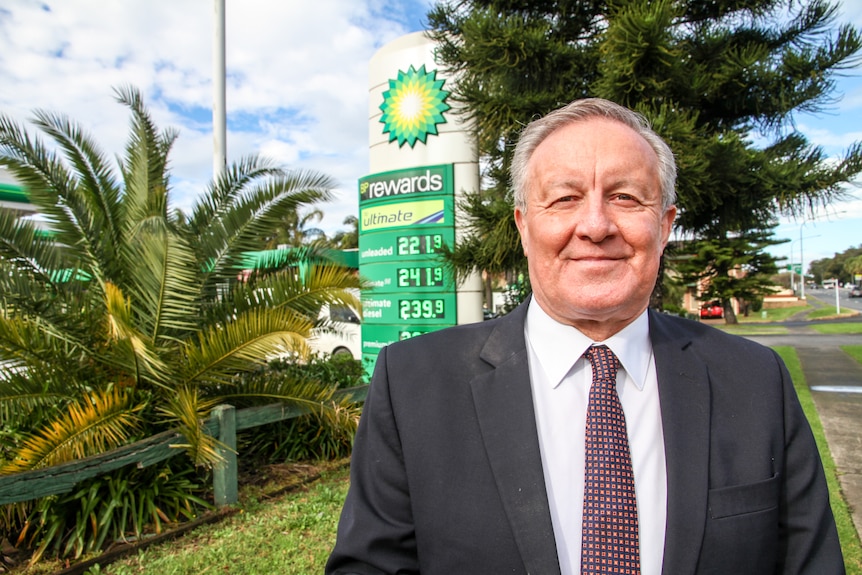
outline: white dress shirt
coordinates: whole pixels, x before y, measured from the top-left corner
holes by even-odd
[[[638,512],[641,575],[661,575],[666,522],[667,478],[657,379],[646,311],[621,332],[602,342],[595,342],[571,326],[560,324],[545,313],[534,298],[529,305],[525,330],[529,361],[529,367],[543,467],[562,575],[579,575],[580,568],[585,456],[584,450],[587,404],[592,379],[591,366],[582,355],[592,343],[606,345],[619,357],[621,365],[617,378],[617,387],[625,415],[633,467]]]

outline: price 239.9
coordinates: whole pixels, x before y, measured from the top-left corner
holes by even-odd
[[[399,300],[399,315],[402,320],[419,319],[439,319],[445,317],[445,307],[443,299],[406,299],[404,300]]]

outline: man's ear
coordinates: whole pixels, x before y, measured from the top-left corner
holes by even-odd
[[[668,241],[673,228],[673,224],[677,211],[677,207],[673,205],[666,210],[662,216],[662,232],[663,240],[662,247],[664,248]]]
[[[527,244],[527,239],[528,232],[525,220],[525,216],[521,209],[515,206],[514,213],[514,219],[519,232],[522,248],[525,256],[528,257]]]

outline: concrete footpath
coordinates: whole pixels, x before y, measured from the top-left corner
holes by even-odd
[[[854,524],[858,533],[862,534],[862,366],[840,349],[840,345],[862,345],[862,335],[821,335],[805,327],[791,328],[789,335],[748,337],[768,346],[791,346],[795,348],[824,429],[833,459],[836,465],[842,490],[851,511]]]

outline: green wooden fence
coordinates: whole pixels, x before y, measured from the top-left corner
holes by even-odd
[[[78,482],[133,464],[144,467],[163,461],[181,453],[182,436],[177,431],[166,431],[138,442],[98,455],[47,468],[24,472],[0,477],[0,505],[20,502],[72,491]],[[221,457],[220,462],[214,465],[213,474],[214,500],[219,507],[237,502],[238,486],[236,432],[265,424],[297,417],[310,413],[310,407],[281,404],[272,404],[236,410],[233,406],[221,405],[215,408],[205,426],[206,432],[219,440],[218,452]],[[367,392],[367,385],[336,392],[338,397],[360,402],[364,400]]]

